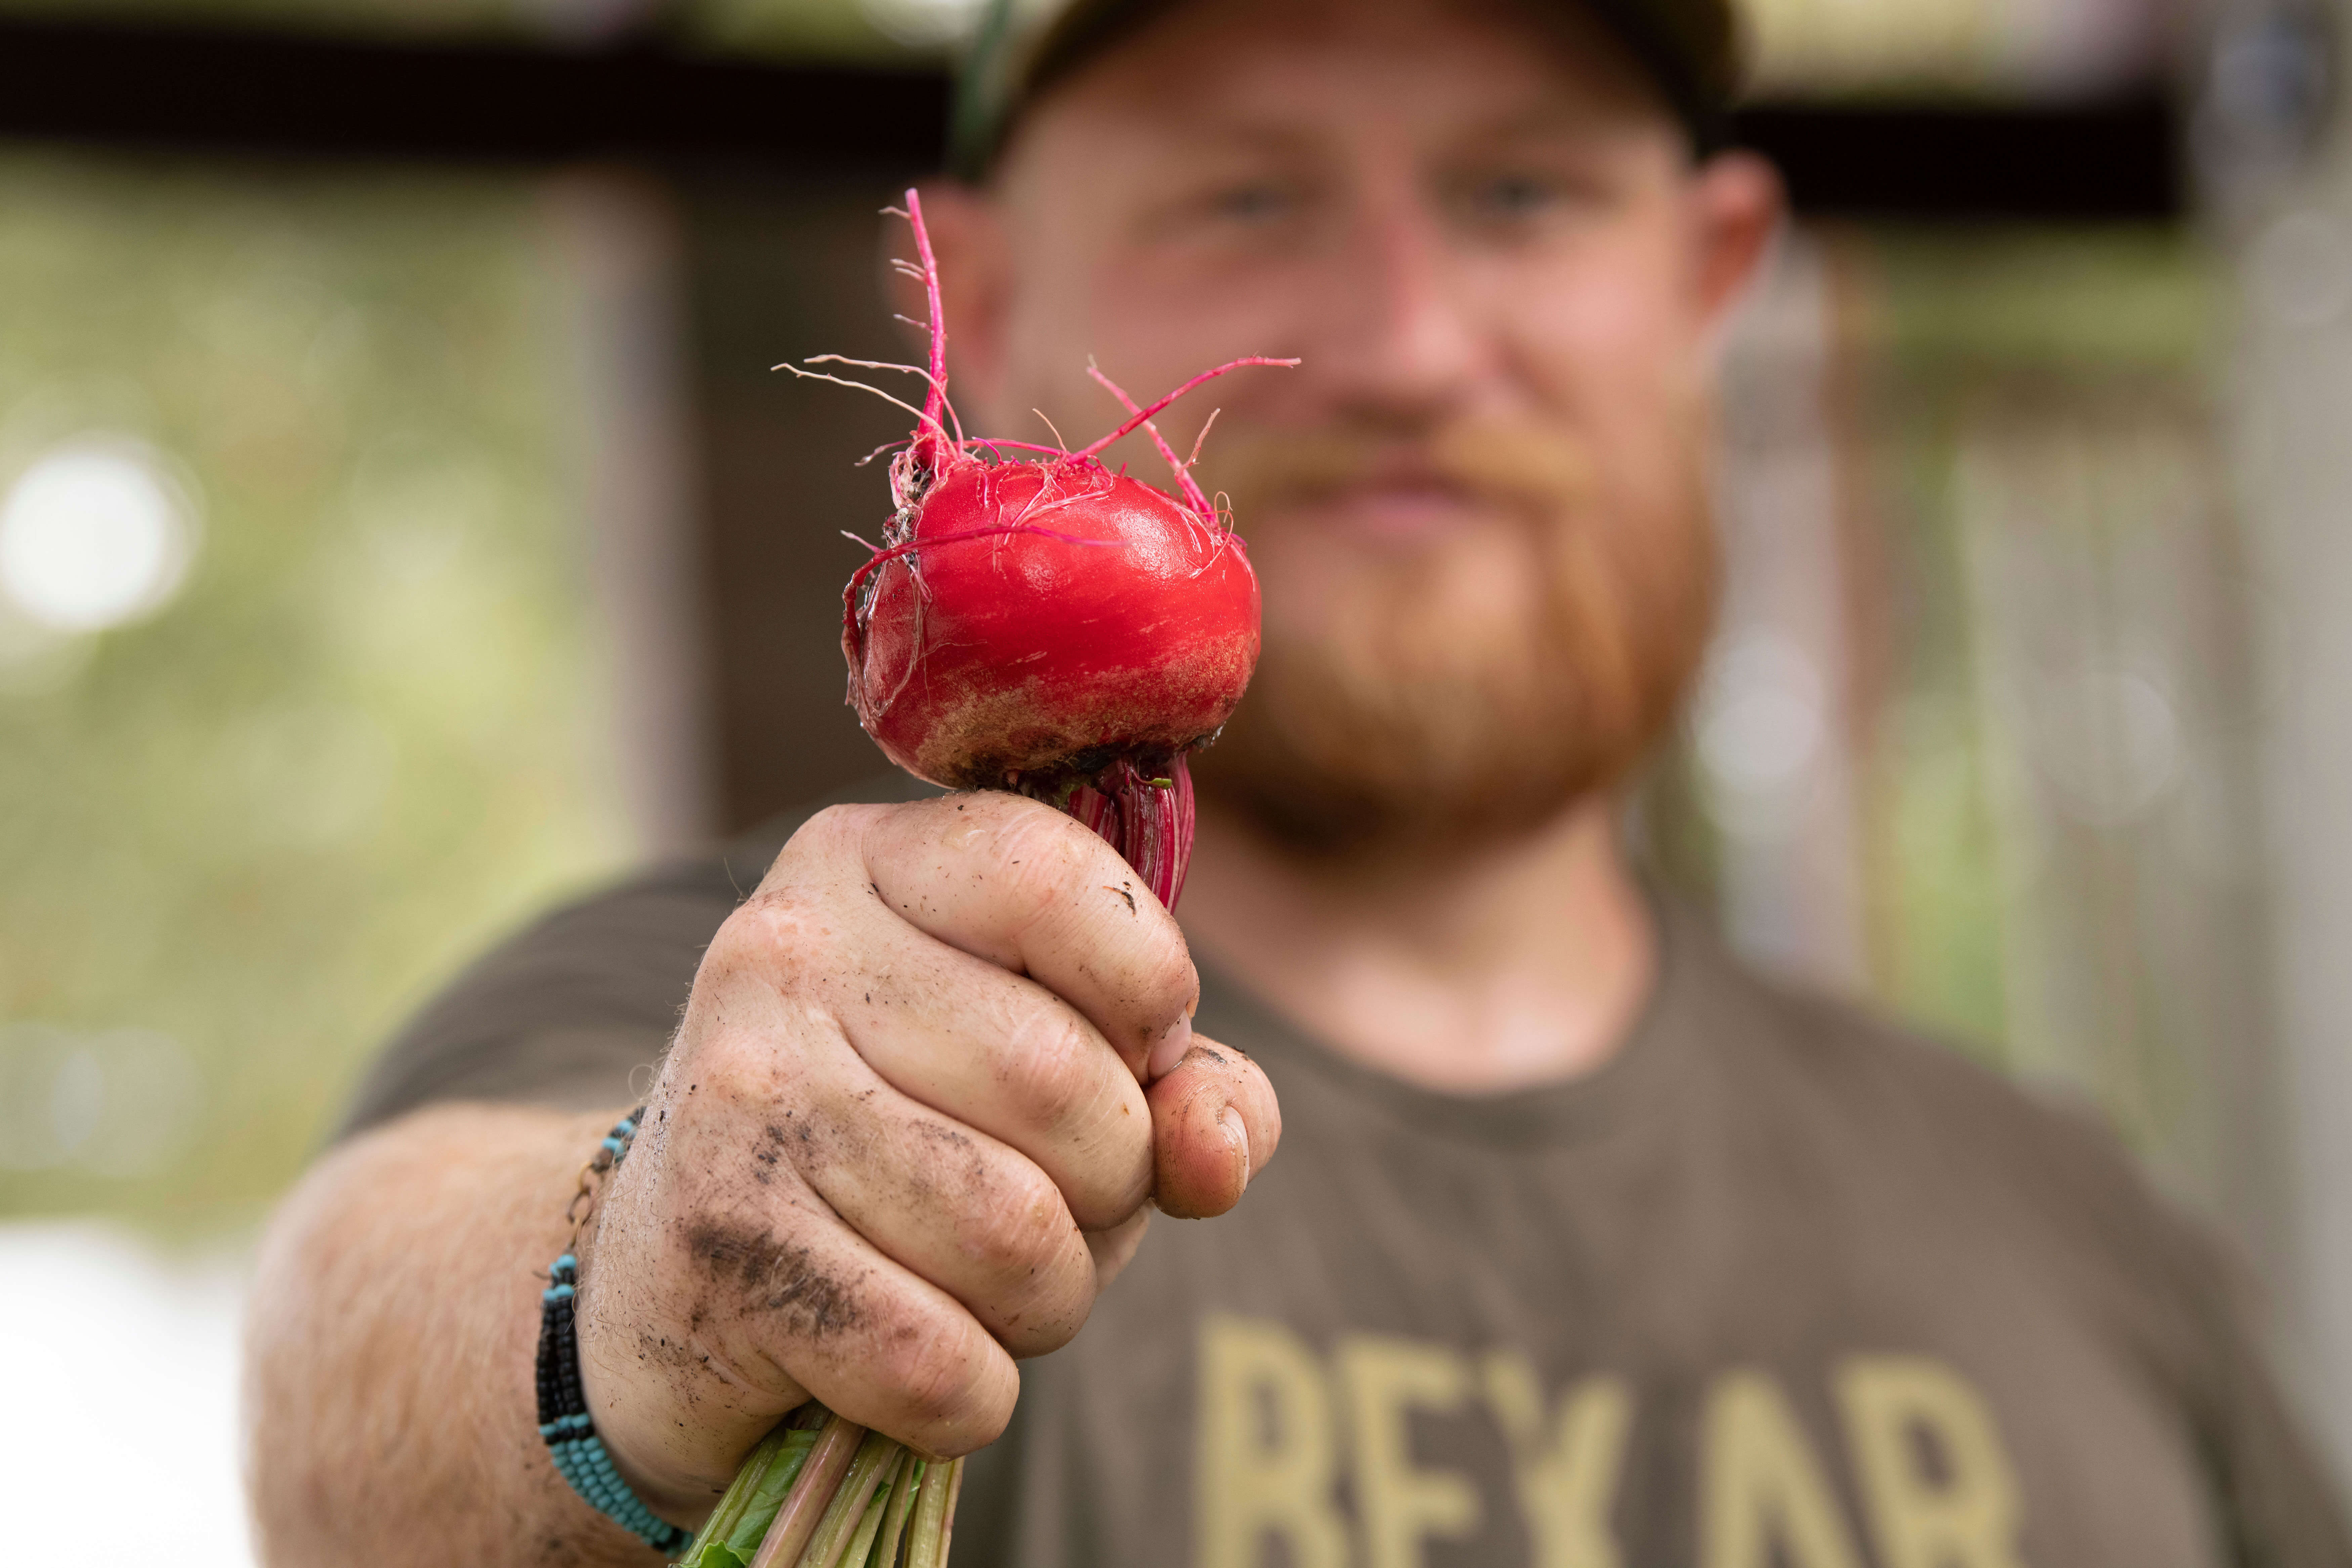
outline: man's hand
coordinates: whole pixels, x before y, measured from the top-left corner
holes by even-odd
[[[599,1434],[647,1502],[682,1521],[699,1519],[757,1436],[806,1397],[933,1454],[961,1454],[1002,1432],[1018,1393],[1013,1362],[1066,1343],[1140,1240],[1150,1202],[1177,1217],[1222,1214],[1275,1151],[1280,1122],[1271,1086],[1247,1058],[1192,1037],[1198,982],[1179,928],[1111,848],[1068,817],[1020,797],[993,794],[824,813],[803,828],[711,945],[632,1152],[613,1180],[583,1256],[582,1367]]]

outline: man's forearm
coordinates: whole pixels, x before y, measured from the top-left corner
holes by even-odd
[[[553,1469],[537,1433],[532,1369],[542,1269],[569,1237],[562,1214],[577,1170],[614,1119],[515,1108],[453,1106],[424,1110],[337,1150],[310,1173],[270,1227],[253,1297],[247,1392],[254,1500],[262,1561],[274,1565],[549,1562],[644,1565],[658,1556],[579,1501]]]

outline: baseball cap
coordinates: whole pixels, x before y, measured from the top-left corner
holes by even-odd
[[[950,128],[948,171],[961,179],[984,178],[1023,109],[1091,58],[1185,0],[990,0],[959,73]],[[1530,0],[1585,12],[1615,36],[1650,76],[1702,153],[1718,150],[1727,140],[1728,110],[1744,74],[1743,42],[1731,0]]]

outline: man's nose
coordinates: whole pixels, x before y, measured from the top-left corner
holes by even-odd
[[[1423,203],[1402,197],[1366,205],[1341,237],[1340,276],[1326,298],[1324,341],[1307,363],[1320,365],[1334,399],[1366,416],[1418,422],[1443,416],[1468,396],[1484,361],[1484,345],[1466,292],[1460,259],[1448,246],[1443,224]]]

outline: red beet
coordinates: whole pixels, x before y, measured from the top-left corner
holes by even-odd
[[[915,231],[929,306],[930,365],[924,374],[929,390],[916,429],[891,462],[894,510],[881,545],[845,589],[844,649],[849,665],[849,702],[892,761],[929,781],[952,787],[1013,789],[1067,810],[1119,848],[1162,902],[1172,907],[1184,881],[1194,819],[1186,753],[1212,741],[1241,699],[1259,651],[1259,590],[1243,542],[1150,423],[1150,416],[1201,382],[1241,365],[1296,363],[1253,358],[1218,368],[1143,409],[1097,371],[1092,374],[1131,414],[1119,428],[1080,452],[965,438],[948,405],[937,270],[914,191],[905,215]],[[1097,454],[1140,426],[1172,467],[1182,499],[1105,467]]]

